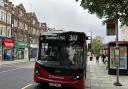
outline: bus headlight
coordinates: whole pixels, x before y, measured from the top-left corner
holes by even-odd
[[[37,76],[41,76],[41,73],[36,69],[35,68],[35,73]]]
[[[80,78],[80,76],[78,75],[76,76],[72,79],[79,80]]]

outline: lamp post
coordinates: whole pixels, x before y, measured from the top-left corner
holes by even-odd
[[[115,23],[116,37],[116,41],[115,54],[115,61],[117,70],[116,71],[117,76],[116,78],[116,82],[113,84],[117,86],[122,86],[122,85],[119,81],[119,61],[120,57],[119,54],[120,56],[119,52],[120,54],[119,50],[118,39],[118,18]]]
[[[91,33],[90,44],[91,47],[90,50],[92,56],[92,31],[89,32]]]
[[[29,45],[28,48],[28,52],[29,50],[28,54],[29,62],[30,60],[30,50],[31,46],[30,48],[31,41],[31,37],[29,35],[28,41]]]
[[[14,28],[14,23],[12,21],[11,24],[12,22],[11,27],[11,36],[13,39],[13,44],[15,44],[15,39]],[[12,50],[12,60],[16,59],[13,57],[15,57],[14,53],[15,45],[14,46]]]

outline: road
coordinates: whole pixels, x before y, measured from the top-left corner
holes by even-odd
[[[30,83],[33,83],[33,67],[34,63],[32,62],[29,62],[25,63],[12,64],[8,65],[1,65],[0,68],[0,89],[20,89]]]
[[[0,68],[0,89],[53,89],[53,87],[49,87],[45,86],[45,88],[43,85],[37,84],[33,82],[33,72],[34,62],[28,62],[24,63],[13,64],[5,65],[1,65]],[[58,89],[57,87],[56,89]]]

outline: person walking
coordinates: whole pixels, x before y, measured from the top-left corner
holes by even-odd
[[[99,56],[100,55],[96,54],[96,63],[99,63]]]
[[[91,62],[93,58],[93,54],[91,52],[90,56],[90,60]]]
[[[104,65],[105,63],[104,64],[105,61],[105,57],[106,57],[104,53],[102,56],[102,61]]]

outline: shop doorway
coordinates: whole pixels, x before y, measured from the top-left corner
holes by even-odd
[[[20,59],[24,59],[24,48],[18,48],[18,50],[16,52],[16,58]]]
[[[14,49],[10,48],[3,47],[3,57],[4,61],[12,61],[13,59],[13,50]]]

